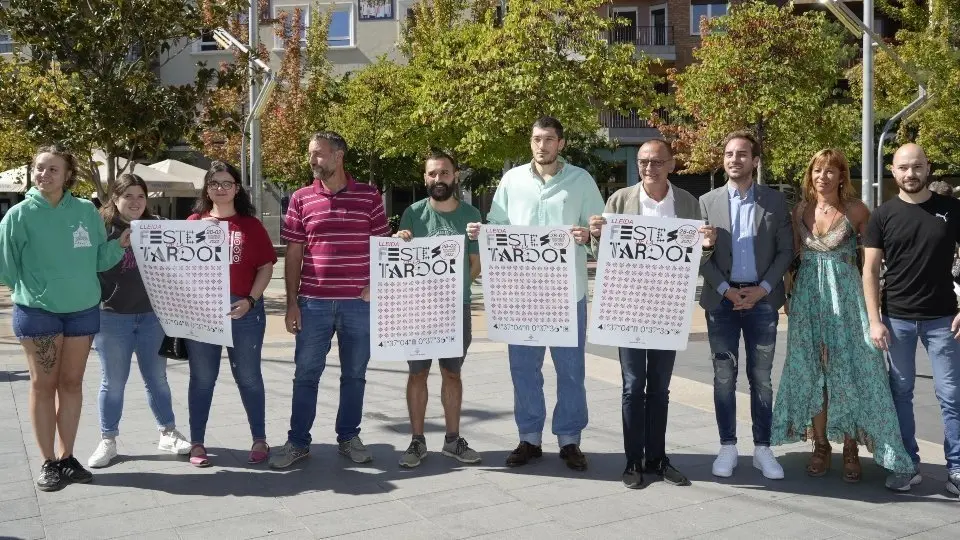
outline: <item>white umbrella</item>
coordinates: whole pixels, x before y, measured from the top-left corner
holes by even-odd
[[[198,190],[204,189],[204,180],[207,170],[173,159],[168,159],[148,166],[151,168],[169,174],[192,181],[195,188]]]
[[[138,165],[131,171],[128,166],[123,172],[131,172],[141,177],[147,184],[151,197],[197,197],[198,189],[190,179],[184,178],[142,165]],[[107,174],[106,155],[100,150],[94,152],[94,159],[97,163],[101,178],[106,178]],[[118,158],[118,168],[122,167],[128,162],[124,158]]]

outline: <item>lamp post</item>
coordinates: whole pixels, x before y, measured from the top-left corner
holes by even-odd
[[[839,0],[819,0],[853,35],[863,38],[863,111],[862,134],[862,199],[869,209],[874,207],[874,187],[876,187],[876,204],[880,203],[882,198],[883,176],[883,144],[889,133],[901,118],[912,116],[930,103],[930,96],[926,88],[926,78],[901,59],[898,54],[875,33],[872,27],[874,10],[873,0],[864,0],[864,14],[865,22],[857,18],[851,10]],[[880,48],[884,53],[916,82],[919,88],[918,97],[895,115],[887,122],[877,143],[875,160],[873,154],[873,46]],[[871,174],[875,169],[876,183],[871,180]]]
[[[250,12],[251,46],[247,46],[223,28],[217,28],[213,33],[213,38],[220,47],[226,49],[235,48],[249,57],[249,76],[250,98],[248,111],[243,128],[241,142],[241,183],[250,190],[253,203],[257,210],[258,217],[262,217],[261,144],[260,140],[259,121],[276,86],[271,67],[251,53],[256,50],[258,40],[255,36],[257,10],[252,6]],[[262,88],[257,89],[256,72],[259,68],[265,76],[265,83]],[[249,161],[247,154],[247,144],[250,140],[250,150]],[[250,6],[256,5],[252,1]]]

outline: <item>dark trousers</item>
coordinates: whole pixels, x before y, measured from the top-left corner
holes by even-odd
[[[668,414],[669,388],[677,351],[619,348],[619,355],[623,378],[622,415],[625,453],[628,463],[642,464],[645,457],[648,468],[658,468],[665,455],[665,437]]]

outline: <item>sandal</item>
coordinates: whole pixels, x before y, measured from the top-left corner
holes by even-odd
[[[844,443],[843,454],[843,481],[850,483],[856,483],[860,481],[862,472],[861,466],[858,454],[858,444],[854,441],[849,441]]]
[[[189,463],[196,467],[208,467],[210,464],[204,445],[199,443],[191,445],[190,452]],[[196,454],[194,452],[199,449],[200,453]]]
[[[253,443],[248,458],[248,464],[256,465],[265,462],[269,457],[270,447],[264,440],[258,440]],[[258,446],[263,448],[263,450],[257,450]]]
[[[808,476],[815,477],[819,477],[824,476],[831,467],[831,447],[828,441],[815,441],[813,453],[812,453],[806,469]]]

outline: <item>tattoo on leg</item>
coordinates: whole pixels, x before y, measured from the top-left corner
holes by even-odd
[[[43,369],[44,373],[49,374],[56,364],[58,353],[56,343],[56,336],[44,336],[33,339],[36,347],[39,366]]]

